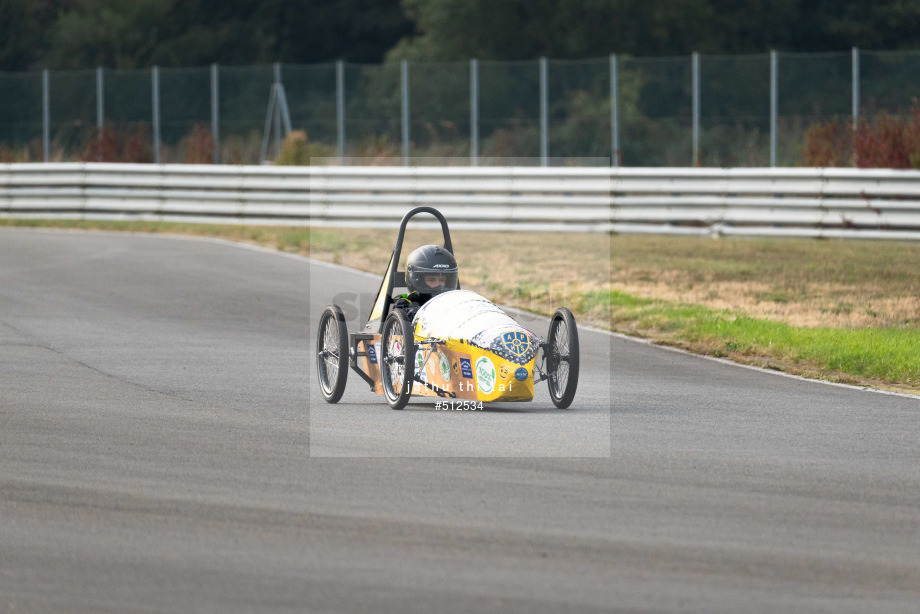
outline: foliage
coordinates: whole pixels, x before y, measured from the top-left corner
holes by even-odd
[[[856,132],[853,145],[857,166],[863,168],[892,168],[899,169],[920,168],[920,103],[915,99],[910,117],[894,116],[884,112],[880,113],[873,126],[863,120]]]
[[[80,155],[81,161],[104,162],[122,162],[149,163],[153,161],[149,127],[144,124],[140,124],[132,127],[118,129],[111,125],[107,125],[95,132]]]
[[[529,0],[402,0],[405,11],[416,27],[415,35],[405,38],[389,53],[392,59],[445,60],[475,57],[482,59],[517,59],[544,56],[559,58],[591,57],[615,52],[641,56],[659,56],[691,53],[747,53],[778,49],[786,51],[835,51],[856,46],[869,49],[915,48],[915,33],[920,27],[920,2],[888,0],[870,3],[855,0],[752,0],[744,3],[733,0]]]
[[[29,146],[15,147],[11,147],[6,144],[0,144],[0,163],[8,163],[27,162],[31,161],[30,157]]]
[[[42,57],[45,47],[42,40],[45,32],[55,21],[60,0],[0,0],[0,70],[21,70],[31,67]]]
[[[184,138],[180,144],[180,149],[185,151],[184,162],[192,164],[209,164],[213,163],[214,146],[214,138],[207,126],[199,123],[194,126],[191,134]]]
[[[803,166],[814,167],[836,167],[849,166],[852,162],[852,127],[840,121],[835,120],[827,123],[815,124],[809,127],[805,135],[805,141],[801,162]]]
[[[308,63],[344,59],[356,62],[377,62],[401,38],[413,30],[396,0],[238,0],[232,3],[215,0],[0,0],[0,70],[24,70],[41,67],[64,68],[173,66],[283,62]]]
[[[613,52],[642,56],[700,53],[749,53],[777,49],[785,51],[835,51],[855,46],[868,49],[915,48],[916,33],[920,28],[920,0],[880,0],[869,4],[861,0],[747,0],[491,0],[237,0],[229,3],[216,0],[0,0],[0,70],[23,70],[42,67],[63,68],[174,66],[283,62],[292,63],[328,62],[338,59],[364,63],[380,61],[388,52],[392,60],[531,59],[540,56],[560,58],[597,57]]]
[[[134,130],[128,132],[123,147],[123,157],[126,162],[147,163],[151,163],[154,161],[150,136],[150,131],[147,125],[143,123],[135,126]]]
[[[82,153],[81,158],[82,161],[102,162],[118,162],[120,155],[120,147],[119,140],[112,129],[109,127],[104,127],[97,130]]]
[[[806,134],[801,163],[806,166],[830,167],[854,165],[865,168],[920,169],[920,101],[914,99],[910,115],[905,117],[881,112],[871,122],[863,119],[854,132],[850,125],[838,120],[811,126]]]
[[[147,64],[152,58],[159,33],[167,24],[169,3],[158,0],[75,0],[68,10],[62,11],[50,32],[52,46],[44,60],[57,68],[80,68],[98,66],[121,68],[133,68]]]
[[[290,165],[307,166],[311,165],[313,159],[327,158],[333,155],[329,148],[317,143],[310,143],[306,131],[294,130],[283,139],[280,154],[273,163],[277,165]]]

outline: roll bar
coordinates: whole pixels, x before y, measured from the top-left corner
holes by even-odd
[[[382,281],[375,303],[366,325],[365,332],[382,333],[383,319],[389,311],[392,301],[392,292],[396,286],[402,287],[406,285],[404,271],[397,271],[400,258],[406,228],[410,219],[418,214],[425,213],[431,214],[439,221],[444,241],[444,248],[453,253],[452,243],[447,222],[443,214],[435,208],[426,206],[421,206],[412,209],[404,215],[401,221],[394,249],[389,262],[385,276]]]

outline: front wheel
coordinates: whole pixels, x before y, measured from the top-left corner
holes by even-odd
[[[403,409],[409,400],[413,383],[414,371],[414,360],[416,351],[413,332],[405,315],[399,310],[392,310],[385,321],[381,338],[381,355],[380,360],[382,388],[388,404],[392,409],[399,410]]]
[[[317,339],[317,371],[321,389],[324,399],[330,403],[335,403],[340,400],[344,392],[347,378],[348,350],[348,338],[345,320],[342,310],[337,305],[329,305],[323,311],[320,320]]]
[[[578,381],[579,369],[579,342],[577,329],[574,317],[568,308],[562,307],[556,311],[551,321],[547,340],[546,353],[548,373],[548,387],[552,401],[557,408],[562,409],[568,408],[574,399]]]

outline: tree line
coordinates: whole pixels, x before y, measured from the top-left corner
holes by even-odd
[[[343,60],[357,64],[407,59],[424,61],[532,59],[541,56],[563,59],[603,56],[612,53],[646,56],[684,55],[693,51],[709,54],[760,53],[770,49],[798,52],[839,51],[855,46],[866,49],[917,49],[920,42],[920,0],[610,0],[0,0],[0,71],[95,68],[128,68],[281,62],[307,64]]]

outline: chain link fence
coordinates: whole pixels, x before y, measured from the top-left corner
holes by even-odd
[[[801,163],[805,135],[810,126],[832,121],[853,122],[885,112],[897,116],[909,115],[913,98],[920,96],[920,52],[853,52],[813,54],[779,53],[733,56],[691,56],[660,58],[612,57],[580,60],[483,61],[373,65],[344,64],[177,68],[20,73],[0,73],[0,162],[85,160],[254,164],[277,156],[281,110],[290,117],[290,128],[304,133],[311,157],[410,164],[414,159],[458,164],[599,164],[599,160],[626,166],[794,166]],[[281,97],[271,94],[280,85]]]

